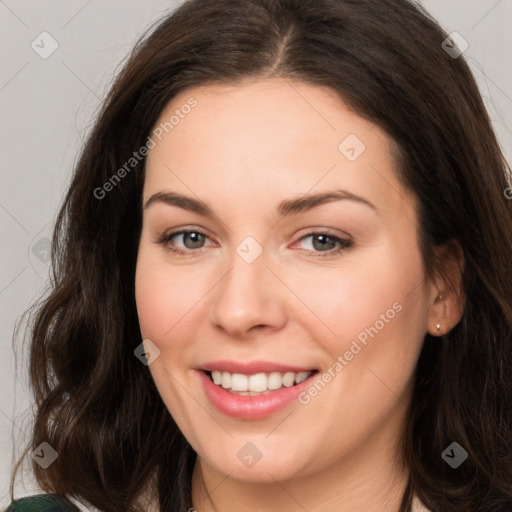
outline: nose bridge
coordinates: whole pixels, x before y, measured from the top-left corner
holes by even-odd
[[[247,236],[239,244],[230,255],[229,264],[230,270],[221,281],[218,286],[212,312],[213,322],[232,334],[242,335],[255,326],[269,326],[276,327],[284,321],[284,305],[279,303],[279,295],[271,281],[276,279],[267,267],[268,261],[268,255],[262,246],[258,243],[254,237]]]

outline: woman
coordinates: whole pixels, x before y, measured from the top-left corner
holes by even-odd
[[[167,17],[136,48],[113,86],[84,149],[58,219],[53,244],[54,288],[36,315],[32,333],[30,370],[37,408],[31,450],[35,475],[46,495],[15,502],[9,510],[27,510],[37,500],[47,500],[51,510],[73,510],[78,501],[105,512],[152,510],[205,512],[230,510],[387,511],[510,511],[512,506],[511,432],[512,226],[506,165],[470,70],[451,40],[425,12],[406,0],[217,0],[191,0]]]

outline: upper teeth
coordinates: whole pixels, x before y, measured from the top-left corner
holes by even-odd
[[[230,389],[234,391],[242,391],[262,392],[268,390],[275,390],[279,389],[283,386],[290,387],[303,381],[311,375],[313,371],[293,372],[288,372],[284,373],[276,372],[272,372],[268,374],[261,373],[250,375],[217,371],[211,372],[214,383],[221,386],[226,389]]]

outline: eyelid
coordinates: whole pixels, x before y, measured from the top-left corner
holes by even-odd
[[[347,232],[326,227],[313,227],[309,228],[305,228],[300,232],[304,231],[304,234],[300,235],[299,240],[306,236],[311,235],[318,234],[324,234],[336,238],[344,238],[352,240],[352,236]]]
[[[206,236],[211,239],[211,237],[206,229],[193,225],[185,225],[178,228],[171,229],[164,231],[160,238],[169,238],[176,235],[186,233],[192,232],[196,232]]]
[[[334,232],[332,229],[326,228],[311,228],[304,234],[302,234],[292,246],[310,237],[314,237],[316,235],[325,235],[332,239],[338,245],[337,248],[330,249],[326,251],[317,251],[305,249],[297,249],[308,253],[311,257],[318,258],[322,258],[337,257],[343,252],[352,248],[354,244],[353,238],[349,234],[344,232],[344,236]]]
[[[194,233],[198,233],[211,240],[216,244],[204,229],[193,226],[184,226],[174,230],[167,231],[162,235],[158,235],[154,241],[157,244],[163,247],[163,249],[172,254],[183,256],[199,256],[203,251],[204,247],[196,249],[184,249],[177,247],[171,247],[170,242],[171,238],[193,232]]]
[[[168,240],[173,237],[180,235],[185,235],[191,233],[197,233],[202,235],[209,240],[217,244],[208,233],[208,232],[200,228],[192,228],[186,227],[184,228],[180,228],[175,231],[171,231],[163,236],[163,238]]]

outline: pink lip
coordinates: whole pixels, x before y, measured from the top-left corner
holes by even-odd
[[[289,388],[283,387],[268,394],[256,396],[243,396],[231,393],[220,386],[213,383],[206,372],[201,370],[196,370],[200,379],[207,397],[214,406],[222,413],[235,418],[254,420],[269,416],[283,409],[297,399],[298,395],[311,385],[312,381],[317,375],[315,372],[302,382]],[[272,370],[275,371],[284,371],[282,370]],[[224,365],[224,369],[228,371]]]
[[[220,360],[207,363],[198,368],[199,370],[208,371],[225,371],[231,373],[236,373],[250,375],[259,373],[282,372],[280,373],[291,372],[295,372],[312,371],[316,368],[304,368],[280,364],[267,361],[253,361],[244,363],[227,360]]]

